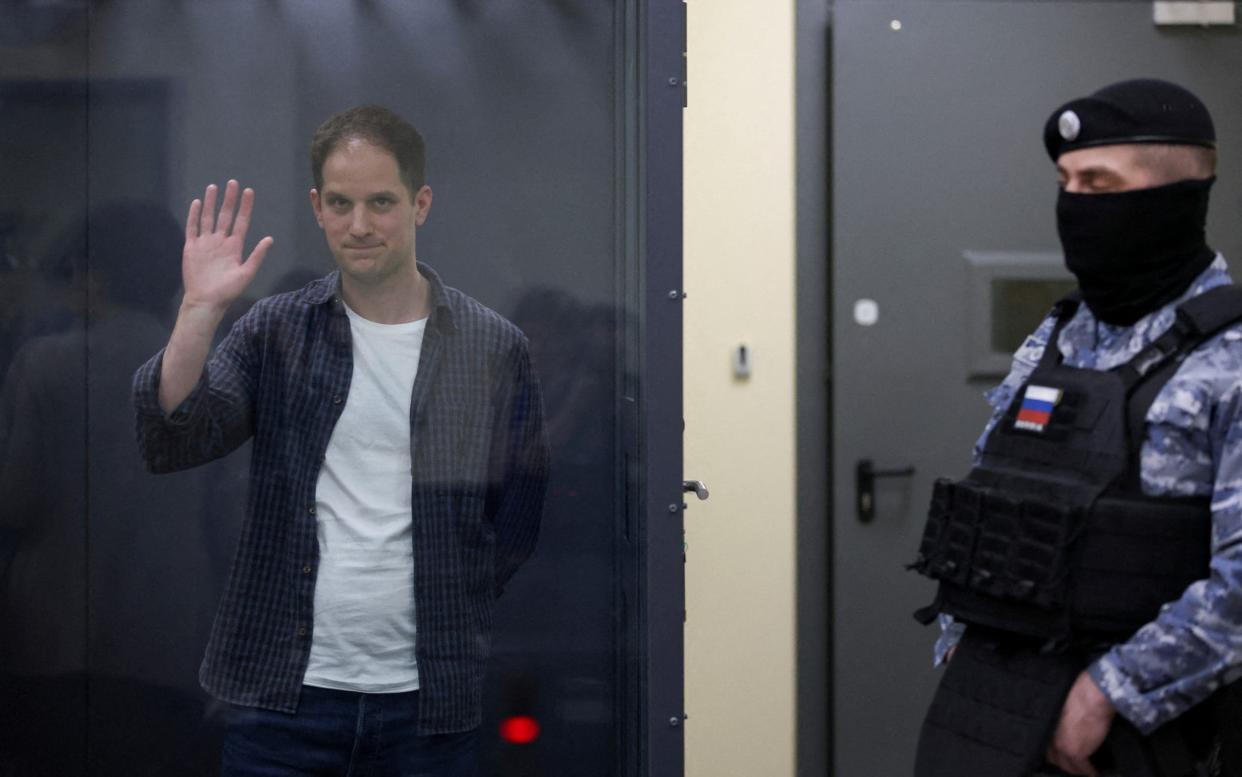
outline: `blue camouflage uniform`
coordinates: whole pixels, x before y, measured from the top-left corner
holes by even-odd
[[[1242,325],[1233,325],[1193,351],[1153,401],[1147,415],[1147,435],[1141,451],[1141,481],[1143,492],[1149,496],[1210,497],[1212,514],[1211,576],[1189,586],[1179,600],[1164,605],[1156,619],[1102,656],[1087,670],[1120,713],[1144,734],[1177,717],[1227,683],[1242,676]],[[1084,304],[1060,333],[1058,344],[1066,366],[1106,371],[1127,361],[1172,326],[1178,303],[1218,286],[1231,283],[1224,259],[1219,255],[1178,299],[1125,327],[1099,321]],[[1004,381],[985,395],[994,412],[973,450],[977,463],[988,436],[1042,356],[1055,321],[1047,317],[1015,353],[1011,370]],[[961,636],[963,625],[941,615],[942,634],[936,645],[935,658],[938,664]]]

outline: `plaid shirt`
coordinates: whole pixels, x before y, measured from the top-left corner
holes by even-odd
[[[231,575],[215,620],[199,678],[207,692],[232,703],[295,712],[310,652],[315,579],[319,560],[315,506],[315,487],[331,433],[343,409],[352,374],[351,330],[339,296],[338,271],[299,290],[262,299],[240,320],[213,353],[197,386],[175,411],[165,416],[157,401],[163,351],[140,368],[133,379],[139,446],[150,470],[159,473],[185,469],[225,455],[254,436],[247,513]],[[419,735],[463,731],[480,725],[482,685],[490,644],[493,601],[503,585],[534,549],[548,476],[548,448],[543,428],[542,401],[524,335],[508,321],[458,290],[443,285],[434,271],[420,263],[419,270],[430,282],[432,304],[410,406],[416,655],[421,683]]]

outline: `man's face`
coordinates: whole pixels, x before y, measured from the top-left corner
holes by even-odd
[[[1136,145],[1120,144],[1084,148],[1064,153],[1056,160],[1059,186],[1067,192],[1082,194],[1113,193],[1155,187],[1163,183],[1151,167],[1141,163]]]
[[[415,271],[415,230],[425,222],[432,200],[431,188],[424,185],[413,196],[402,181],[396,159],[390,152],[355,137],[343,142],[326,157],[322,172],[322,191],[313,188],[310,193],[312,207],[338,265],[348,280],[367,285],[381,285],[401,273]]]

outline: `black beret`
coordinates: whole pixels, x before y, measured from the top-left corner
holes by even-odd
[[[1191,92],[1173,83],[1155,79],[1135,79],[1116,83],[1105,87],[1088,96],[1068,102],[1055,110],[1044,127],[1044,143],[1049,156],[1055,161],[1062,153],[1092,146],[1138,143],[1176,144],[1215,147],[1214,125],[1206,106]]]

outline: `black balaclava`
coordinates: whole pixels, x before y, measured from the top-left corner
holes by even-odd
[[[1116,193],[1083,194],[1061,191],[1057,203],[1057,224],[1067,267],[1077,278],[1085,302],[1098,319],[1114,325],[1129,325],[1183,294],[1192,282],[1213,261],[1214,253],[1205,242],[1205,226],[1210,189],[1216,178],[1201,180],[1186,180],[1162,186]]]
[[[1061,192],[1057,205],[1057,223],[1068,269],[1078,278],[1085,302],[1101,321],[1127,326],[1182,294],[1215,256],[1205,243],[1204,232],[1209,193],[1213,180],[1186,180],[1160,187],[1116,193],[1076,194]],[[1118,82],[1060,106],[1050,115],[1044,126],[1044,144],[1050,158],[1057,161],[1063,154],[1085,148],[1122,144],[1156,144],[1216,148],[1214,123],[1204,103],[1185,87],[1158,79],[1145,78]]]

